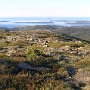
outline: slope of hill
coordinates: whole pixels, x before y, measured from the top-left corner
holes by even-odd
[[[85,40],[90,41],[90,27],[89,26],[85,27],[87,26],[83,26],[81,27],[63,27],[59,29],[55,30],[59,33],[60,31],[60,33],[64,33],[71,36]]]
[[[46,29],[41,30],[37,29],[38,30],[24,30],[6,31],[0,33],[0,77],[0,89],[3,90],[48,90],[83,90],[83,89],[88,87],[90,83],[90,81],[86,82],[83,78],[88,78],[88,74],[83,75],[79,73],[87,72],[90,73],[90,66],[89,68],[90,62],[89,58],[90,52],[90,45],[89,43],[82,40],[78,40],[78,39],[73,37],[73,39],[71,36],[63,34],[62,33],[58,34]],[[79,71],[82,70],[84,71]]]

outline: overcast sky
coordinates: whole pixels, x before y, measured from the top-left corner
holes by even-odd
[[[34,17],[41,16],[50,16],[48,17],[53,16],[72,17],[90,17],[90,0],[0,0],[0,17],[17,17],[36,16]]]

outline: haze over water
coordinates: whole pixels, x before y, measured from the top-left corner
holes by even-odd
[[[14,17],[10,18],[4,17],[6,18],[0,18],[0,27],[12,28],[15,27],[29,26],[42,25],[50,25],[65,26],[90,26],[90,18],[88,17],[80,17],[82,18],[78,17]]]

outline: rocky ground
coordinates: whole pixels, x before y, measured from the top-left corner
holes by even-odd
[[[90,44],[87,42],[78,39],[73,37],[73,38],[68,35],[65,34],[52,32],[51,30],[47,30],[43,29],[42,30],[36,29],[38,30],[29,30],[9,31],[1,30],[0,33],[0,89],[3,90],[89,90],[90,80]]]

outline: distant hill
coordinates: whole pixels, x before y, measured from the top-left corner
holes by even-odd
[[[84,27],[60,27],[56,30],[55,31],[55,32],[60,33],[68,34],[68,35],[78,38],[85,40],[90,41],[90,27],[82,26]]]
[[[53,30],[57,29],[57,26],[52,25],[54,26],[46,25],[38,25],[34,26],[30,26],[20,27],[12,28],[9,30],[35,30],[39,29],[40,30],[45,30],[43,29],[48,30]]]
[[[63,33],[77,38],[81,38],[79,39],[90,41],[90,26],[80,26],[66,27],[61,26],[49,25],[37,25],[35,26],[27,26],[23,27],[9,28],[0,28],[0,33],[2,31],[15,30],[49,30],[53,31],[57,33]]]

